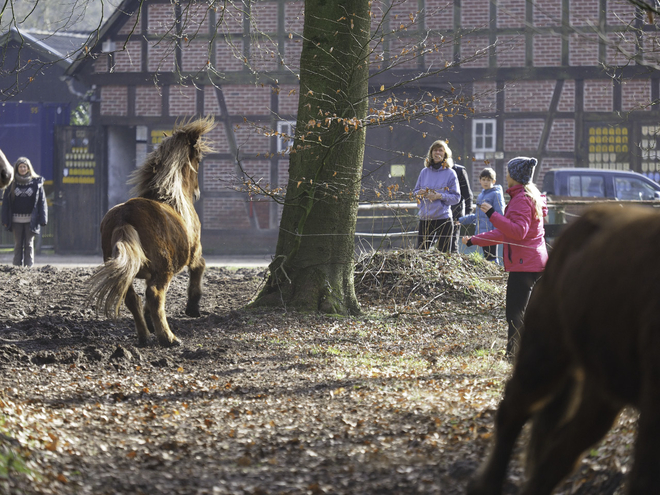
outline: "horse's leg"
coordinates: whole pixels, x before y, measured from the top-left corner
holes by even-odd
[[[141,347],[147,344],[149,335],[149,330],[143,312],[140,298],[134,289],[132,284],[131,284],[126,294],[124,302],[134,318],[135,326],[138,337],[138,343]]]
[[[150,280],[147,284],[145,293],[147,302],[157,338],[159,342],[162,346],[168,347],[180,345],[180,341],[174,336],[169,327],[166,316],[165,307],[166,292],[169,286],[169,280],[165,283],[160,283]]]
[[[602,389],[597,388],[593,381],[585,380],[580,396],[580,401],[576,411],[572,417],[567,418],[557,417],[558,422],[563,419],[568,422],[560,426],[556,423],[554,428],[543,431],[539,428],[533,428],[534,442],[536,448],[534,464],[530,471],[530,477],[519,495],[549,495],[560,481],[572,471],[579,461],[581,455],[585,450],[599,441],[611,427],[622,407],[615,404],[604,394]]]
[[[503,398],[496,413],[494,446],[487,460],[482,466],[473,480],[469,483],[467,491],[468,495],[499,495],[502,491],[508,463],[517,438],[523,426],[532,415],[540,411],[553,401],[570,383],[570,357],[555,329],[557,328],[555,318],[547,314],[548,305],[538,305],[538,298],[528,309],[512,376],[506,385]]]
[[[660,441],[660,423],[658,419],[658,411],[660,411],[660,363],[657,356],[660,349],[660,334],[657,330],[658,325],[656,324],[644,332],[650,335],[650,340],[647,344],[640,366],[643,370],[639,406],[640,414],[634,454],[634,462],[629,477],[628,495],[640,495],[650,493],[657,493],[660,482],[660,455],[658,455],[658,445]]]
[[[143,306],[143,312],[146,325],[148,329],[151,333],[155,333],[155,329],[148,304],[146,300]]]
[[[205,261],[201,256],[197,261],[192,263],[188,266],[189,270],[188,301],[186,307],[185,314],[192,317],[200,317],[201,315],[199,305],[202,294],[202,277],[205,270]]]

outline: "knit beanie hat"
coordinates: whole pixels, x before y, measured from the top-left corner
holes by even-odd
[[[537,159],[532,157],[517,157],[510,160],[507,166],[510,177],[521,184],[526,184],[530,182],[534,173],[534,169],[537,164]]]

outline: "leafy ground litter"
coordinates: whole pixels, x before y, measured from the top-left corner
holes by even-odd
[[[117,322],[100,317],[85,303],[85,282],[93,269],[43,267],[32,270],[0,265],[3,304],[0,310],[0,493],[38,494],[459,494],[484,456],[492,436],[492,420],[511,366],[501,356],[505,345],[504,294],[506,275],[501,268],[472,256],[447,256],[436,252],[394,251],[363,255],[356,263],[356,289],[364,314],[348,318],[282,311],[243,310],[263,282],[263,274],[254,269],[209,268],[206,273],[201,319],[184,316],[187,274],[176,276],[168,294],[168,316],[173,332],[184,342],[180,348],[162,349],[154,341],[139,349],[131,317],[124,308]],[[605,440],[590,452],[575,474],[556,491],[562,494],[622,494],[635,432],[635,413],[626,410]],[[504,493],[515,494],[522,478],[522,447],[518,447]]]

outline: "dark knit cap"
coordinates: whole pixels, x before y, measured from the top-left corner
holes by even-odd
[[[507,166],[510,177],[521,184],[526,184],[530,182],[533,176],[535,166],[537,165],[537,159],[532,157],[517,157],[510,160]]]

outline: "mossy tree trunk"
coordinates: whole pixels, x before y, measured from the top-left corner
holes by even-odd
[[[296,135],[290,159],[289,178],[275,258],[271,264],[268,282],[252,306],[285,306],[304,311],[320,311],[328,313],[351,314],[360,312],[353,281],[354,239],[365,143],[365,123],[368,107],[368,61],[370,30],[369,0],[306,0],[300,72],[300,91]]]

